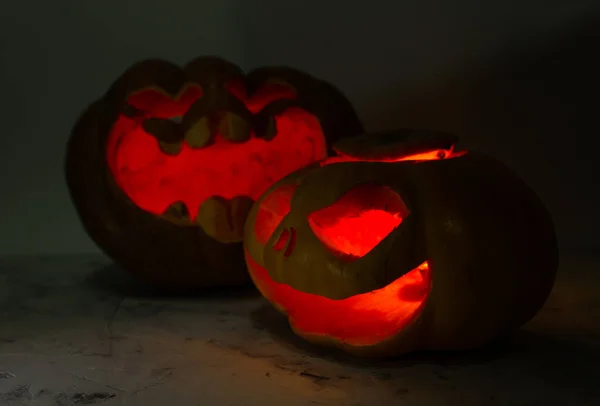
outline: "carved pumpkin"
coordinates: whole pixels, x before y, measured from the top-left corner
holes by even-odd
[[[249,215],[245,230],[245,248],[247,265],[258,290],[277,308],[288,316],[292,329],[299,335],[312,342],[339,347],[351,353],[366,356],[392,356],[416,350],[456,350],[472,348],[509,333],[533,317],[549,295],[558,266],[558,248],[551,218],[535,194],[503,164],[476,152],[455,152],[456,136],[423,131],[403,130],[346,139],[333,145],[339,155],[296,172],[277,182],[259,199]]]
[[[164,61],[150,60],[132,66],[114,83],[106,94],[86,110],[74,128],[68,147],[66,162],[66,176],[72,200],[87,232],[104,251],[125,269],[166,289],[185,289],[249,282],[244,263],[242,244],[244,222],[253,202],[274,182],[297,169],[327,157],[329,143],[338,139],[339,134],[359,134],[362,128],[352,107],[342,94],[330,85],[291,68],[260,68],[245,75],[237,66],[216,57],[202,57],[191,62],[183,69]]]

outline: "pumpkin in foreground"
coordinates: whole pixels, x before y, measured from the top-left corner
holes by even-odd
[[[106,94],[87,109],[76,124],[68,145],[66,161],[66,178],[72,200],[85,229],[102,250],[128,271],[163,288],[177,291],[249,282],[242,251],[243,226],[253,202],[274,182],[297,169],[326,158],[331,141],[337,140],[339,134],[360,134],[362,128],[351,105],[340,92],[328,84],[291,68],[277,67],[259,68],[245,75],[237,66],[217,57],[200,57],[182,68],[161,60],[149,60],[133,65],[110,88]]]
[[[553,224],[548,212],[531,189],[502,163],[478,153],[455,150],[456,136],[426,131],[402,130],[344,139],[333,146],[339,155],[293,173],[273,185],[257,202],[248,216],[244,242],[247,265],[254,282],[266,299],[288,316],[291,327],[298,335],[314,343],[336,346],[356,355],[369,356],[394,356],[416,350],[460,350],[473,348],[510,333],[532,318],[543,305],[551,290],[558,267],[558,250]]]

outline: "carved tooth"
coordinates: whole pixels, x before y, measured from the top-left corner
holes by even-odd
[[[225,112],[220,115],[219,120],[218,131],[222,136],[232,142],[244,142],[251,137],[252,124],[242,117],[232,112]]]
[[[180,125],[168,119],[150,118],[143,121],[142,125],[145,131],[150,134],[154,136],[158,139],[165,142],[176,142],[181,140],[183,135],[181,130]]]
[[[163,213],[163,217],[164,217],[171,221],[189,223],[191,220],[187,207],[182,201],[178,201],[171,204]]]
[[[241,142],[250,138],[252,114],[241,101],[224,89],[208,91],[203,97],[194,103],[183,117],[181,125],[184,133],[184,138],[189,145],[194,148],[200,148],[212,143],[215,136],[219,133],[225,138],[235,142]]]
[[[201,148],[210,144],[213,142],[217,131],[214,122],[209,115],[200,118],[187,128],[184,135],[185,142],[192,148]]]
[[[229,216],[229,209],[227,200],[218,196],[214,196],[204,201],[199,208],[196,221],[207,235],[221,242],[232,242],[232,228]]]
[[[245,221],[254,201],[251,198],[242,196],[233,198],[229,201],[221,197],[215,196],[203,202],[199,209],[196,221],[202,228],[207,235],[223,243],[240,242],[243,238]]]
[[[143,129],[149,134],[155,137],[159,143],[160,149],[165,153],[171,155],[175,155],[179,153],[182,147],[183,134],[180,125],[168,119],[149,118],[151,119],[144,120],[142,124]]]

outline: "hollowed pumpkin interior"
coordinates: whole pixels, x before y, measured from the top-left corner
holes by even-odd
[[[406,274],[380,289],[338,300],[299,291],[288,285],[274,282],[265,268],[246,251],[246,260],[253,280],[264,296],[280,310],[288,315],[292,328],[304,337],[325,337],[346,345],[359,346],[373,345],[395,336],[417,317],[425,303],[431,288],[432,274],[428,260]],[[386,186],[372,184],[357,186],[332,205],[310,214],[307,220],[313,232],[332,254],[347,260],[356,260],[365,256],[399,225],[408,214],[408,210],[395,191]],[[290,211],[290,202],[296,186],[285,186],[271,192],[259,206],[254,235],[263,246],[282,220]],[[321,161],[320,166],[344,162],[399,162],[416,163],[433,160],[459,158],[468,151],[455,151],[453,145],[448,149],[424,149],[412,155],[390,153],[386,159],[378,159],[340,154]]]
[[[365,256],[397,227],[408,214],[408,210],[399,195],[387,186],[375,184],[364,184],[355,187],[346,193],[334,204],[312,213],[308,217],[309,226],[320,241],[335,255],[348,260],[354,260]]]
[[[175,99],[155,89],[148,89],[132,94],[126,102],[144,114],[139,117],[119,116],[109,135],[106,154],[110,170],[116,183],[137,206],[153,214],[162,214],[173,203],[180,202],[185,205],[192,221],[196,216],[200,206],[206,199],[216,196],[228,199],[238,196],[246,196],[256,200],[274,182],[297,169],[322,159],[326,156],[326,146],[321,127],[316,117],[301,109],[293,108],[276,117],[277,135],[269,141],[252,136],[247,142],[233,143],[218,135],[214,143],[202,148],[191,148],[184,142],[181,151],[176,155],[169,155],[162,152],[156,138],[144,131],[141,123],[148,118],[175,118],[184,115],[193,103],[203,96],[202,89],[197,86],[187,86]],[[227,88],[231,93],[244,102],[251,112],[257,113],[274,100],[296,98],[295,94],[290,88],[276,84],[268,84],[248,98],[242,85],[233,83]]]
[[[294,330],[305,336],[324,336],[349,345],[360,346],[372,345],[394,336],[404,329],[418,313],[428,294],[431,278],[429,267],[426,262],[383,288],[367,293],[357,295],[341,300],[334,300],[312,294],[301,292],[288,285],[273,282],[266,269],[257,263],[246,251],[246,259],[252,278],[264,297],[287,315]]]
[[[246,258],[251,275],[263,295],[289,317],[292,327],[303,335],[331,337],[335,340],[353,345],[372,345],[395,335],[415,317],[428,295],[431,280],[428,263],[425,262],[415,269],[381,289],[340,300],[335,300],[297,290],[288,285],[274,282],[265,268],[258,264],[246,251]],[[367,184],[352,189],[333,205],[311,214],[308,221],[315,234],[333,254],[352,260],[364,256],[398,226],[408,211],[399,196],[390,187]],[[255,233],[257,240],[264,245],[283,218],[290,210],[290,202],[296,187],[287,185],[273,191],[262,201],[257,214]]]

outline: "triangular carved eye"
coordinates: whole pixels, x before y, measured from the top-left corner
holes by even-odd
[[[271,192],[267,197],[262,200],[258,209],[254,229],[255,234],[257,241],[264,246],[283,219],[290,211],[291,200],[297,186],[296,184],[288,184],[280,187]]]
[[[372,250],[399,225],[409,212],[401,197],[391,187],[375,184],[362,184],[350,190],[332,205],[312,213],[308,217],[309,224],[316,237],[334,254],[348,260],[353,260],[363,257]]]

